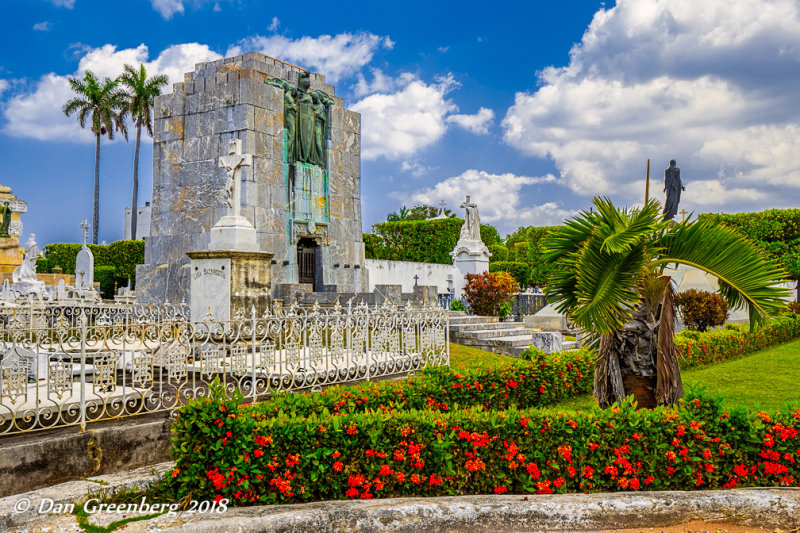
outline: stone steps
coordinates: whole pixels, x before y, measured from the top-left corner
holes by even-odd
[[[529,340],[530,338],[530,331],[523,328],[510,328],[506,327],[501,329],[485,329],[461,331],[456,335],[456,337],[481,340],[486,339],[493,339],[513,337],[524,335],[527,330]]]
[[[481,331],[496,330],[509,329],[512,324],[517,324],[517,327],[524,327],[523,323],[496,322],[472,324],[452,324],[451,321],[450,329],[451,333],[456,333],[472,331]]]
[[[532,343],[531,329],[525,327],[522,322],[501,322],[493,317],[463,316],[450,316],[450,340],[455,343],[478,348],[500,354],[516,357]]]
[[[458,316],[456,317],[450,317],[450,325],[478,324],[496,323],[497,319],[493,317],[469,316]]]

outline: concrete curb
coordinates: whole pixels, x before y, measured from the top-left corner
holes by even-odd
[[[0,532],[17,530],[28,524],[32,524],[45,518],[37,512],[42,501],[51,500],[54,505],[76,503],[86,499],[91,495],[111,494],[130,489],[145,489],[164,476],[165,472],[174,468],[174,462],[166,462],[150,466],[141,467],[128,472],[90,477],[82,480],[68,482],[27,492],[0,498]],[[30,506],[27,510],[20,512],[14,508],[22,500],[29,502]],[[17,479],[21,482],[22,475]]]
[[[163,515],[151,520],[126,524],[126,531],[165,530],[198,533],[215,533],[233,531],[244,533],[269,531],[279,533],[331,532],[400,533],[423,532],[428,533],[572,531],[592,531],[625,528],[656,528],[698,520],[721,522],[733,525],[791,530],[800,527],[800,488],[756,488],[718,491],[658,492],[545,495],[466,496],[433,498],[401,498],[364,501],[333,501],[294,505],[231,508],[223,514],[197,514],[181,513],[175,516]],[[57,503],[74,503],[102,493],[113,493],[132,488],[145,488],[173,467],[174,463],[163,463],[122,474],[99,476],[0,499],[0,531],[62,530],[72,518],[65,516],[55,524],[53,515],[39,515],[36,511],[41,500],[47,498]],[[16,513],[13,506],[23,497],[32,503],[31,510]]]
[[[692,520],[720,521],[734,524],[787,529],[800,526],[800,489],[743,489],[732,491],[711,491],[583,494],[547,496],[473,496],[324,502],[300,505],[242,508],[232,509],[223,515],[200,516],[176,526],[172,531],[199,533],[217,533],[225,531],[244,533],[268,531],[278,533],[327,532],[400,533],[423,532],[428,533],[574,531],[587,531],[630,527],[645,528],[680,524]]]

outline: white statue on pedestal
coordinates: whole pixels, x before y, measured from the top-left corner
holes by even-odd
[[[40,253],[34,234],[30,234],[25,246],[25,250],[23,262],[13,271],[12,276],[13,285],[10,289],[24,296],[30,294],[34,294],[41,297],[44,290],[44,282],[37,280],[36,273],[37,263]]]
[[[469,194],[465,201],[459,206],[466,210],[464,223],[461,228],[459,239],[454,249],[450,254],[453,260],[454,274],[454,296],[460,298],[463,292],[465,274],[476,274],[488,271],[490,253],[487,247],[482,241],[480,233],[480,220],[476,203],[471,202]]]

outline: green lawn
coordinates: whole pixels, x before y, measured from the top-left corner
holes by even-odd
[[[731,408],[742,405],[757,409],[770,409],[783,408],[789,403],[800,406],[800,340],[795,340],[766,350],[709,366],[693,368],[682,371],[683,382],[687,391],[692,387],[699,386],[704,387],[707,394],[723,397],[726,407]],[[455,368],[459,366],[477,365],[482,366],[502,364],[510,359],[506,357],[474,348],[451,344],[451,366]],[[594,405],[595,399],[590,395],[584,395],[561,402],[558,407],[565,409],[587,409]]]
[[[702,387],[708,395],[721,396],[726,407],[747,406],[754,409],[779,409],[791,404],[795,406],[800,405],[800,339],[785,344],[769,348],[759,352],[709,366],[692,368],[681,371],[684,386],[687,391],[692,387]],[[590,395],[584,395],[561,402],[558,407],[566,409],[586,409],[595,405],[595,399]]]
[[[502,365],[516,360],[516,359],[486,351],[477,348],[450,343],[450,367],[455,368],[473,366],[477,366],[481,367]]]

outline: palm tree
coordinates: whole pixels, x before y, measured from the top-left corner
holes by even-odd
[[[67,101],[63,107],[64,112],[68,117],[77,111],[80,127],[85,128],[88,119],[91,125],[91,131],[96,135],[96,143],[94,177],[93,236],[93,243],[97,245],[99,229],[99,187],[100,139],[102,135],[107,135],[109,140],[113,140],[113,133],[115,129],[122,131],[127,140],[127,131],[124,124],[125,102],[125,93],[119,90],[117,81],[105,77],[101,83],[92,72],[87,70],[82,80],[75,78],[68,79],[71,88],[78,96]]]
[[[152,137],[153,133],[151,111],[155,97],[161,94],[161,87],[167,84],[168,80],[167,76],[163,74],[148,78],[144,65],[142,63],[137,71],[133,66],[125,64],[123,74],[117,79],[127,90],[127,109],[135,123],[137,131],[134,157],[133,186],[131,212],[131,239],[136,241],[138,197],[138,168],[140,141],[142,126],[146,128],[148,134]]]
[[[785,305],[781,298],[786,292],[775,285],[786,277],[781,268],[763,256],[756,246],[729,228],[704,222],[663,222],[657,201],[649,201],[642,209],[619,210],[607,198],[594,198],[594,209],[582,212],[546,237],[542,245],[546,257],[553,265],[546,291],[549,300],[575,324],[592,335],[592,342],[598,349],[593,393],[603,408],[633,393],[640,407],[674,403],[684,395],[673,338],[675,311],[673,284],[663,269],[669,264],[684,264],[704,270],[718,278],[720,292],[731,308],[748,307],[751,328],[758,327]]]
[[[387,215],[387,222],[394,222],[399,221],[406,220],[410,213],[410,210],[405,207],[407,206],[402,206],[402,208],[396,213],[393,212]]]

